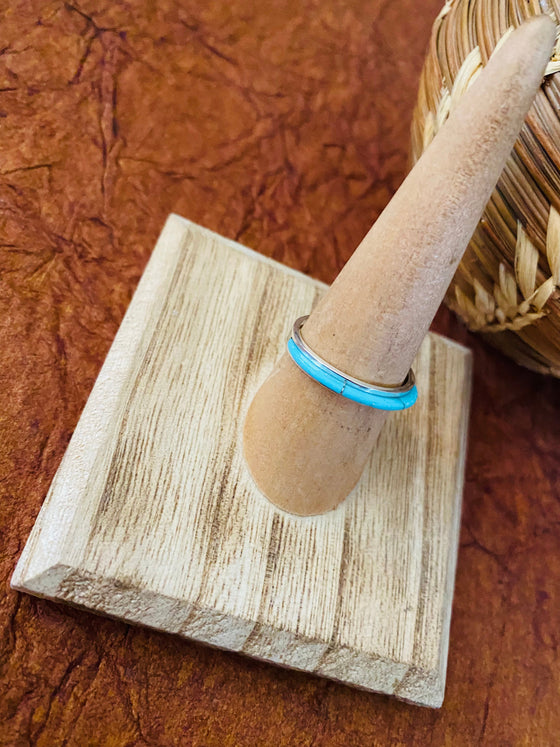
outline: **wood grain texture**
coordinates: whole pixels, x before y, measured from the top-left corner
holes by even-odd
[[[451,606],[457,549],[470,385],[470,352],[443,338],[429,334],[415,364],[421,400],[416,407],[391,419],[357,488],[341,508],[321,517],[299,518],[277,510],[255,488],[242,457],[241,434],[244,415],[255,391],[284,349],[293,319],[309,311],[325,287],[178,217],[170,216],[82,415],[12,580],[15,588],[250,655],[426,705],[440,706],[443,698]]]

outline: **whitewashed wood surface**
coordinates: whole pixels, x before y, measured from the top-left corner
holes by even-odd
[[[440,705],[443,697],[459,527],[470,388],[470,353],[455,343],[430,333],[415,364],[420,397],[416,407],[391,417],[360,483],[346,502],[335,511],[319,517],[298,518],[276,509],[256,489],[244,464],[241,447],[242,420],[254,393],[283,351],[294,319],[308,312],[326,287],[173,214],[168,220],[89,399],[14,574],[11,585],[29,593],[84,606],[95,611],[433,707]]]

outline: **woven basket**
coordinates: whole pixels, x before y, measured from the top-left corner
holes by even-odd
[[[558,42],[538,94],[500,179],[475,232],[447,295],[446,302],[469,326],[519,363],[535,370],[560,377],[560,182],[560,74],[560,46]],[[495,49],[514,28],[533,15],[548,12],[556,22],[560,15],[560,0],[448,0],[435,21],[420,84],[412,128],[412,160],[417,160]]]

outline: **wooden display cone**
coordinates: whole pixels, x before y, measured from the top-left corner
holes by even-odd
[[[533,18],[514,31],[480,74],[304,325],[303,338],[318,355],[352,377],[386,386],[398,385],[404,380],[508,157],[539,86],[555,40],[555,25],[547,15]],[[257,393],[249,409],[244,429],[244,452],[248,467],[259,489],[278,507],[299,515],[321,514],[336,507],[356,485],[388,414],[383,411],[360,405],[326,389],[302,372],[286,353]]]

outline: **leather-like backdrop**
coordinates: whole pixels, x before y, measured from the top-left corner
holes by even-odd
[[[553,745],[560,732],[559,686],[560,552],[560,385],[523,370],[481,345],[446,311],[441,311],[434,327],[475,349],[475,376],[464,511],[451,638],[447,694],[442,711],[427,711],[349,688],[18,594],[9,589],[9,578],[165,218],[173,211],[330,283],[406,174],[409,126],[424,49],[441,0],[316,0],[255,3],[250,0],[62,3],[28,1],[5,3],[0,16],[0,545],[0,745],[199,746],[448,745]]]

